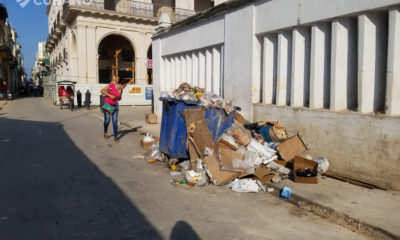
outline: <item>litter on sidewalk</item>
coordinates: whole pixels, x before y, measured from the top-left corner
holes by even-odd
[[[208,182],[218,185],[226,185],[236,192],[244,192],[273,191],[270,185],[279,182],[283,179],[291,178],[295,183],[318,183],[318,175],[325,173],[329,166],[328,160],[322,157],[310,160],[300,156],[310,148],[300,133],[296,133],[290,137],[283,123],[270,118],[266,121],[253,123],[249,122],[239,113],[240,107],[233,106],[231,102],[223,99],[211,93],[207,93],[201,88],[184,83],[172,92],[162,92],[160,99],[163,103],[163,112],[159,145],[155,144],[159,140],[148,135],[140,141],[142,146],[153,146],[152,157],[158,159],[168,160],[172,176],[183,177],[172,182],[175,186],[185,183],[191,186],[203,186]],[[283,189],[280,197],[289,198],[291,193],[290,189]]]

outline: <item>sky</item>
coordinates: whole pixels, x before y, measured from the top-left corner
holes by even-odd
[[[17,42],[21,44],[21,50],[24,60],[24,64],[25,70],[29,78],[35,60],[38,42],[41,41],[46,41],[48,34],[48,24],[46,12],[46,7],[45,3],[49,2],[49,0],[17,0],[21,3],[29,1],[24,7],[21,7],[16,0],[0,0],[0,3],[2,3],[6,6],[8,14],[8,18],[7,20],[16,31],[18,35]],[[36,6],[35,2],[41,4]]]

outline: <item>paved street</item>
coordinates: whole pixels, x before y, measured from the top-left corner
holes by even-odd
[[[132,129],[121,129],[123,136],[120,143],[114,143],[112,139],[105,141],[102,135],[102,122],[98,109],[72,111],[59,109],[42,98],[26,98],[13,101],[0,110],[0,240],[50,239],[238,239],[358,239],[363,238],[344,228],[337,226],[294,206],[267,193],[251,194],[247,193],[239,194],[223,187],[209,186],[192,188],[188,186],[173,187],[170,183],[169,171],[163,163],[148,164],[144,159],[134,159],[135,155],[146,153],[139,146],[140,133]],[[109,131],[110,135],[112,131],[111,125]]]

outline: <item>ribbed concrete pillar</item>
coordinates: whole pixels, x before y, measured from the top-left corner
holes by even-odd
[[[311,49],[310,84],[310,108],[324,108],[324,83],[329,80],[329,75],[328,75],[330,67],[328,61],[326,61],[328,55],[329,58],[329,49],[327,52],[327,47],[330,43],[328,38],[330,29],[328,23],[322,23],[312,26],[311,33]]]
[[[381,57],[383,52],[387,51],[386,43],[387,38],[377,37],[381,30],[386,27],[385,19],[382,15],[373,13],[370,14],[363,14],[358,17],[358,111],[362,113],[373,113],[376,107],[380,107],[375,103],[382,102],[384,98],[384,89],[382,86],[385,82],[384,78],[385,76],[383,69],[382,64],[386,59]],[[387,35],[386,34],[379,34],[380,35]]]
[[[210,49],[207,49],[206,52],[206,91],[208,92],[212,92],[212,64],[213,59],[212,57],[212,53]]]
[[[200,51],[199,54],[199,87],[204,88],[206,87],[206,78],[205,74],[206,70],[206,55],[205,51]]]
[[[200,53],[193,53],[192,56],[192,84],[196,86],[199,86],[199,56],[198,54]]]
[[[386,102],[387,114],[392,115],[400,115],[400,9],[394,9],[389,11],[389,21],[388,48],[387,71],[387,79]]]
[[[331,110],[336,111],[343,110],[347,109],[347,84],[348,62],[348,36],[349,32],[346,26],[349,24],[347,19],[343,19],[332,22],[332,39],[331,62],[331,100],[330,102]]]
[[[171,91],[171,73],[172,75],[171,70],[172,66],[171,65],[171,58],[167,57],[169,58],[165,58],[165,91]]]
[[[175,87],[178,88],[182,82],[181,75],[181,58],[179,55],[175,57]]]
[[[292,35],[292,60],[291,83],[291,102],[290,106],[297,107],[303,106],[304,102],[304,98],[305,88],[308,88],[308,86],[305,86],[306,79],[305,68],[307,64],[306,60],[306,36],[307,32],[304,29],[300,28],[298,29],[294,29]]]
[[[212,50],[212,59],[213,57],[212,64],[213,64],[212,69],[212,81],[213,87],[212,85],[213,93],[215,94],[219,96],[220,96],[220,88],[221,80],[220,82],[221,76],[221,71],[220,73],[221,65],[221,58],[220,47],[214,47]]]
[[[192,80],[193,82],[192,75],[192,55],[191,53],[187,53],[186,56],[186,82],[190,84],[191,86],[192,84]]]
[[[266,104],[273,104],[274,88],[274,80],[276,80],[276,69],[275,69],[277,58],[276,54],[277,50],[277,38],[273,36],[268,36],[263,38],[263,73],[263,98],[262,102]]]
[[[276,104],[279,105],[286,105],[287,91],[287,86],[288,80],[290,76],[288,73],[290,57],[289,56],[289,39],[291,35],[287,33],[279,33],[278,36],[278,51],[277,56],[278,54],[277,71],[277,80],[276,99],[277,97]]]
[[[181,83],[186,82],[187,82],[187,74],[186,76],[187,66],[186,55],[182,55],[180,59],[181,59]]]
[[[172,57],[170,58],[171,60],[171,90],[177,88],[176,83],[176,57]]]

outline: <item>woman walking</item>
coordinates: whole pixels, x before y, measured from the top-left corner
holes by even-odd
[[[119,139],[117,138],[118,132],[118,114],[119,108],[118,101],[122,99],[123,90],[127,85],[130,79],[121,79],[116,83],[112,82],[101,90],[101,93],[106,96],[104,100],[103,110],[104,116],[104,139],[108,139],[107,131],[111,118],[112,120],[114,136],[114,141],[119,143]]]

